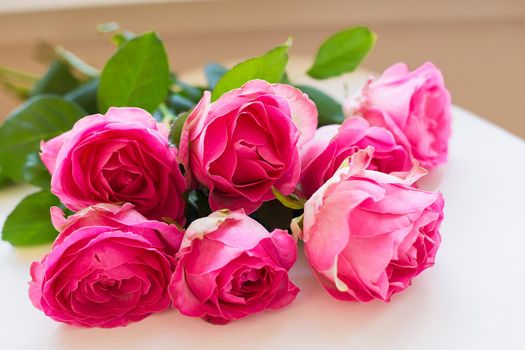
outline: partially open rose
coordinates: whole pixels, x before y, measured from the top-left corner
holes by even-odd
[[[443,196],[438,192],[426,192],[410,186],[415,181],[426,172],[416,165],[410,172],[387,174],[367,169],[372,157],[372,149],[366,149],[353,155],[349,165],[338,170],[305,204],[302,236],[307,260],[324,288],[337,299],[353,301],[369,301],[373,299],[389,301],[392,295],[406,289],[411,283],[413,278],[434,264],[435,256],[441,241],[439,227],[443,217]]]
[[[105,115],[92,115],[79,120],[74,126],[72,130],[41,144],[41,157],[52,176],[51,189],[69,209],[76,211],[97,203],[132,203],[137,211],[149,218],[159,219],[165,216],[184,224],[184,203],[182,195],[186,188],[185,182],[176,160],[177,149],[168,145],[168,129],[158,122],[146,111],[136,108],[110,108]]]
[[[317,130],[314,138],[306,144],[301,153],[301,162],[302,168],[300,182],[301,195],[308,198],[332,176],[344,160],[359,150],[370,146],[374,147],[373,157],[368,168],[387,173],[407,170],[412,166],[410,152],[396,142],[393,136],[387,129],[371,126],[364,118],[354,117],[345,120],[342,125],[328,125],[321,127]]]
[[[381,126],[390,130],[398,142],[411,151],[414,158],[418,160],[423,167],[431,169],[440,164],[446,162],[448,154],[448,143],[451,132],[451,97],[445,86],[441,72],[432,63],[427,62],[411,73],[405,64],[396,64],[387,69],[380,78],[368,82],[357,101],[351,98],[346,101],[345,110],[348,116],[361,115],[373,125]]]
[[[181,137],[179,159],[186,169],[188,180],[192,179],[210,189],[209,204],[213,211],[224,208],[235,209],[243,208],[248,214],[254,211],[264,202],[273,199],[272,186],[285,195],[294,191],[300,174],[300,165],[298,148],[313,136],[317,125],[317,111],[314,103],[298,89],[284,84],[270,84],[261,80],[252,80],[240,88],[223,95],[216,101],[210,104],[210,95],[207,91],[185,123]]]

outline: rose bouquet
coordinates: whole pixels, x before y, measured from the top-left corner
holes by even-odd
[[[119,327],[172,307],[182,314],[221,325],[267,309],[280,309],[292,303],[300,291],[289,274],[301,248],[316,279],[333,298],[349,301],[391,300],[392,295],[406,289],[418,274],[433,265],[441,240],[439,229],[443,216],[443,195],[418,188],[416,181],[437,165],[446,162],[450,125],[450,99],[439,70],[429,62],[412,72],[404,64],[395,64],[341,104],[314,87],[294,84],[285,74],[291,40],[263,55],[245,61],[229,69],[213,63],[205,67],[207,86],[190,86],[171,73],[163,44],[154,32],[137,35],[126,31],[113,34],[117,50],[100,72],[63,48],[55,48],[49,71],[34,83],[27,74],[2,68],[1,82],[26,100],[0,127],[0,178],[37,185],[41,190],[25,198],[5,221],[2,238],[16,246],[53,242],[48,255],[31,265],[30,299],[34,306],[56,321],[84,327]],[[323,42],[308,75],[322,80],[353,71],[372,47],[376,36],[366,28],[358,27],[341,31]]]

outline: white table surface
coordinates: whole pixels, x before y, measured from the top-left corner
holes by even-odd
[[[30,263],[44,254],[49,247],[15,249],[4,242],[0,242],[0,349],[164,349],[333,349],[525,349],[525,142],[503,130],[458,107],[453,108],[453,132],[449,163],[435,178],[443,177],[440,187],[446,198],[445,217],[442,227],[443,242],[435,266],[416,278],[412,287],[394,297],[391,303],[372,302],[367,304],[347,303],[333,299],[319,286],[307,267],[302,254],[291,273],[292,279],[302,289],[296,301],[283,310],[266,312],[223,326],[213,326],[199,319],[184,317],[174,310],[154,315],[141,322],[117,329],[80,329],[54,322],[32,306],[27,296]],[[0,225],[19,199],[35,189],[25,186],[0,190]],[[341,87],[328,82],[323,85],[334,92]]]

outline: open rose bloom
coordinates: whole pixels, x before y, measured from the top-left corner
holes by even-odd
[[[122,207],[111,204],[100,204],[88,208],[66,219],[60,209],[53,207],[53,221],[60,233],[50,253],[44,257],[42,261],[33,263],[31,269],[30,298],[34,305],[55,320],[78,326],[89,327],[115,327],[138,321],[153,313],[166,309],[170,304],[167,288],[174,268],[173,256],[180,246],[182,233],[176,226],[146,219],[129,204]]]
[[[128,202],[134,204],[136,210],[149,218],[159,219],[165,216],[184,224],[184,203],[182,195],[186,188],[184,179],[176,161],[177,149],[169,145],[168,140],[169,131],[165,125],[156,122],[154,118],[144,110],[136,108],[110,108],[105,115],[91,115],[83,118],[76,123],[72,130],[46,142],[42,142],[41,158],[52,176],[51,191],[71,210],[80,210],[88,206],[99,203],[119,203]]]
[[[426,172],[416,165],[410,172],[387,174],[367,169],[373,157],[373,151],[368,149],[360,151],[352,156],[349,164],[338,170],[307,202],[304,209],[304,223],[302,235],[307,259],[318,279],[325,289],[337,299],[353,301],[369,301],[373,299],[389,301],[392,295],[405,289],[411,284],[413,278],[434,264],[435,256],[441,240],[439,229],[443,216],[443,198],[440,193],[423,191],[409,186]]]
[[[178,256],[178,264],[169,289],[175,307],[184,315],[202,318],[212,323],[223,324],[268,309],[279,309],[291,303],[300,290],[289,280],[288,271],[296,261],[297,253],[296,243],[286,231],[277,229],[270,233],[256,221],[245,215],[243,211],[225,211],[214,212],[210,216],[196,220],[188,227]]]

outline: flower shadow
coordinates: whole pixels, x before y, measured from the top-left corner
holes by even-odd
[[[184,317],[175,310],[169,310],[152,316],[142,321],[122,328],[106,329],[84,329],[67,326],[58,327],[54,335],[59,349],[113,349],[117,348],[134,349],[152,349],[169,347],[198,349],[211,347],[215,350],[244,348],[257,349],[280,348],[296,348],[304,343],[313,348],[325,348],[337,344],[349,345],[365,341],[372,346],[388,346],[390,339],[405,336],[411,340],[414,324],[428,321],[432,313],[431,306],[427,302],[432,292],[429,286],[424,280],[416,280],[414,285],[405,292],[395,296],[391,303],[373,302],[363,304],[339,301],[332,298],[324,291],[310,271],[304,258],[304,254],[300,253],[296,265],[291,272],[291,279],[302,289],[296,301],[284,309],[275,311],[266,311],[223,326],[212,325],[197,318]],[[373,336],[381,333],[381,337]]]

